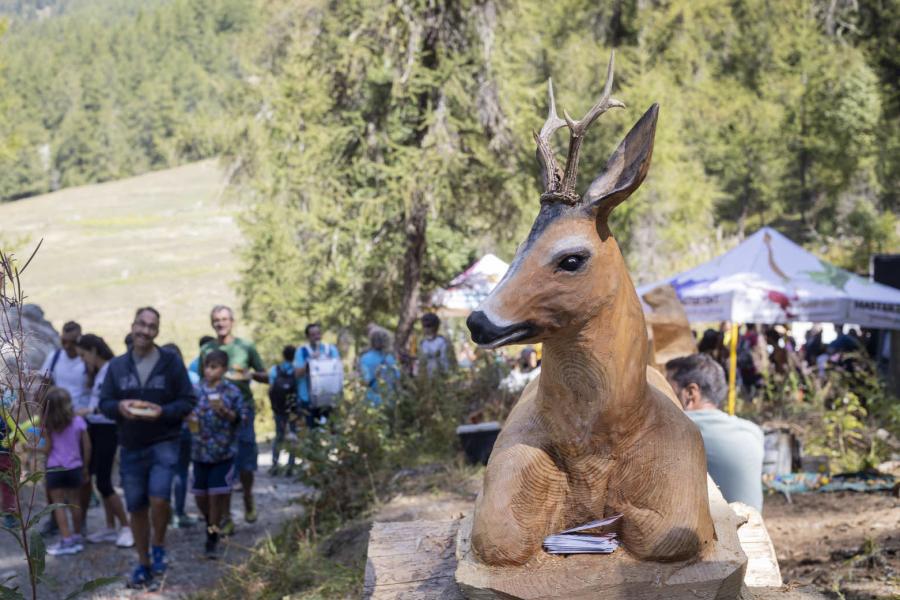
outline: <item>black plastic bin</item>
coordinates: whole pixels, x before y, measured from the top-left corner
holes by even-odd
[[[493,446],[501,429],[500,424],[495,421],[483,423],[464,425],[460,425],[456,431],[469,464],[475,464],[479,463],[486,465],[490,456]]]

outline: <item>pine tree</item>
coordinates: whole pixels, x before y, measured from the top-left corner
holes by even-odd
[[[303,325],[297,317],[360,329],[371,320],[397,325],[397,346],[402,349],[417,313],[423,292],[446,280],[473,258],[474,241],[489,234],[505,237],[495,224],[518,219],[513,191],[522,186],[509,159],[504,115],[495,95],[489,44],[495,9],[493,2],[359,1],[330,4],[309,16],[308,32],[286,40],[261,101],[266,108],[259,147],[247,159],[257,200],[244,225],[250,242],[242,288],[247,313],[260,325],[262,337],[296,339]]]

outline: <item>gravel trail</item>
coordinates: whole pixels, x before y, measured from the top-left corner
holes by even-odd
[[[85,551],[74,556],[47,557],[45,583],[39,586],[39,599],[57,600],[80,588],[84,582],[101,577],[119,577],[120,581],[79,597],[86,598],[136,598],[157,600],[180,598],[194,592],[213,587],[228,566],[242,562],[256,543],[267,536],[279,533],[284,522],[302,514],[303,509],[297,500],[312,491],[308,487],[289,478],[268,476],[271,459],[270,446],[260,444],[259,466],[254,491],[257,504],[258,521],[253,524],[245,523],[240,491],[233,494],[232,511],[237,528],[234,536],[221,542],[221,559],[214,561],[206,560],[203,555],[205,537],[202,523],[187,529],[168,529],[167,540],[169,569],[157,592],[136,592],[125,588],[124,581],[136,563],[136,554],[133,548],[121,549],[112,544],[85,544]],[[0,581],[15,576],[7,585],[21,585],[23,589],[28,588],[24,560],[18,545],[6,532],[0,532]],[[97,505],[88,512],[88,531],[96,531],[104,526],[103,508]],[[187,499],[188,513],[200,517],[191,495]],[[47,546],[54,542],[55,538],[46,539]],[[117,479],[117,467],[113,475]]]

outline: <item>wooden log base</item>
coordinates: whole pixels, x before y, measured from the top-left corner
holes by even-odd
[[[364,598],[374,600],[464,600],[454,580],[456,566],[455,541],[461,520],[455,519],[446,521],[419,521],[374,523],[370,533],[364,587]]]
[[[461,563],[457,559],[457,542],[467,543],[472,518],[437,521],[376,522],[371,529],[365,583],[365,598],[373,600],[464,600],[463,587],[471,598],[575,598],[579,597],[644,599],[649,598],[737,598],[741,600],[825,600],[824,596],[811,589],[782,585],[776,557],[761,516],[752,508],[737,504],[731,504],[738,517],[728,516],[728,520],[746,521],[736,530],[741,546],[749,559],[743,583],[737,596],[715,596],[702,591],[714,589],[714,585],[693,585],[684,580],[702,568],[702,562],[691,565],[662,565],[644,562],[641,568],[660,575],[659,582],[639,573],[630,580],[623,581],[624,570],[612,570],[602,582],[601,575],[588,573],[595,581],[595,590],[578,597],[566,592],[587,580],[583,573],[572,572],[566,564],[552,573],[554,585],[562,578],[569,577],[557,588],[541,583],[543,595],[519,596],[489,589],[490,583],[472,593],[471,585],[458,586],[455,576]],[[618,565],[624,551],[620,549],[613,555],[598,556],[546,557],[558,561],[592,559],[599,564]],[[500,578],[499,574],[484,574],[484,565],[472,565],[467,562],[468,578],[477,574],[481,581]],[[710,490],[714,518],[723,511],[718,490]],[[523,572],[518,573],[523,582],[535,581],[535,575]],[[719,591],[733,592],[731,588],[719,584]],[[663,586],[665,573],[669,576],[668,585]],[[510,576],[502,579],[511,587]],[[617,589],[610,582],[621,584]]]
[[[717,542],[704,556],[692,561],[669,563],[646,562],[635,559],[622,548],[609,555],[584,555],[556,556],[542,553],[521,567],[492,567],[479,562],[470,545],[471,517],[464,518],[457,535],[457,561],[456,582],[468,600],[520,599],[527,600],[562,598],[574,600],[602,598],[608,600],[737,600],[740,596],[747,560],[738,540],[737,529],[744,520],[732,511],[711,480],[709,486],[710,511],[714,522]]]

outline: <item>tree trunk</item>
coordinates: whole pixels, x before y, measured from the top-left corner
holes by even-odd
[[[395,350],[403,363],[409,356],[408,342],[415,324],[418,311],[421,279],[426,248],[426,236],[428,204],[421,191],[414,192],[412,204],[405,217],[404,229],[406,241],[406,251],[403,268],[403,292],[398,324],[395,334]]]

